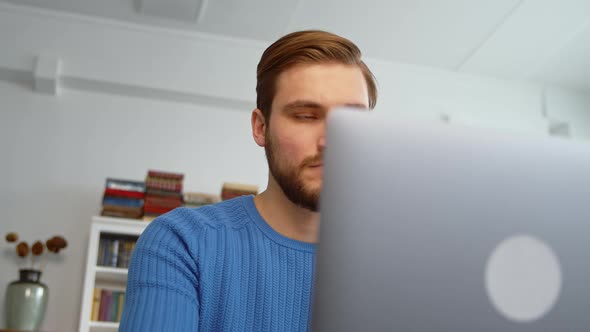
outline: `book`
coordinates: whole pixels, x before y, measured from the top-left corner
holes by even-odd
[[[196,192],[185,192],[183,195],[184,206],[199,206],[216,203],[221,201],[221,197],[218,195],[204,193]]]
[[[112,295],[112,291],[111,290],[103,289],[101,292],[101,302],[99,314],[99,321],[108,321],[109,317],[111,302]]]
[[[98,321],[99,319],[99,311],[101,303],[101,296],[102,290],[101,288],[95,287],[93,293],[93,298],[91,316],[91,320],[94,321]]]
[[[180,184],[184,182],[181,180],[171,178],[167,178],[151,177],[147,176],[149,177],[146,177],[146,181],[148,181],[151,183],[157,183],[176,184]],[[146,186],[150,183],[146,182]]]
[[[119,293],[118,302],[118,309],[117,314],[115,320],[115,322],[120,322],[123,310],[123,308],[125,300],[125,292],[121,292]]]
[[[158,214],[144,214],[144,217],[143,215],[142,220],[146,222],[150,222],[157,218],[160,215]]]
[[[105,256],[106,258],[106,251],[107,239],[105,239],[101,237],[99,242],[98,245],[98,258],[96,264],[96,265],[100,265],[104,266],[106,261]]]
[[[164,180],[151,178],[147,178],[146,181],[146,185],[148,189],[153,189],[167,191],[175,192],[179,193],[182,192],[183,186],[184,185],[180,182],[168,180]]]
[[[258,192],[258,187],[254,185],[241,184],[235,183],[224,183],[221,194],[221,200],[228,200],[237,197],[245,195],[256,195]]]
[[[103,206],[103,210],[122,212],[133,214],[136,213],[141,213],[142,211],[142,207],[126,206],[120,205],[104,204]]]
[[[144,209],[145,214],[159,215],[164,214],[173,210],[175,208],[167,207],[147,206]]]
[[[151,196],[170,197],[175,197],[182,198],[183,194],[181,192],[177,192],[162,190],[155,189],[151,188],[147,188],[146,191],[146,196],[153,195]]]
[[[101,238],[99,245],[99,251],[101,254],[99,258],[99,261],[97,265],[104,266],[110,266],[112,261],[113,239],[108,237],[104,237],[106,238]]]
[[[141,192],[145,192],[145,183],[141,181],[128,180],[108,178],[106,180],[105,188],[110,189],[129,191]]]
[[[102,204],[105,205],[115,205],[124,206],[139,207],[143,206],[144,202],[144,199],[134,198],[113,197],[111,196],[103,196],[103,199]]]
[[[256,194],[258,193],[258,186],[254,185],[246,184],[239,183],[225,182],[222,187],[222,191],[226,190],[228,191],[243,192],[247,193]]]
[[[244,195],[256,195],[258,192],[258,186],[245,184],[235,183],[224,183],[222,188],[221,197],[222,200],[226,200],[230,199]]]
[[[143,207],[145,195],[145,182],[131,180],[127,180],[111,178],[107,178],[102,200],[102,209],[100,214],[104,216],[124,218],[135,219],[140,219],[143,215]]]
[[[111,242],[111,254],[109,262],[109,265],[112,267],[117,267],[118,256],[119,252],[119,239],[113,239]]]
[[[118,189],[105,188],[104,195],[114,197],[135,198],[144,198],[146,192],[142,191],[130,191]]]
[[[172,192],[181,193],[183,188],[183,184],[184,174],[180,173],[160,171],[154,170],[149,170],[147,175],[145,179],[146,189]]]
[[[118,310],[120,292],[118,291],[113,291],[112,294],[112,298],[109,313],[108,321],[115,322]]]
[[[97,265],[102,266],[107,266],[123,268],[127,268],[129,264],[132,253],[137,241],[138,237],[132,236],[122,236],[107,234],[103,234],[100,239],[98,252]]]
[[[119,255],[117,263],[117,267],[124,268],[128,268],[133,250],[135,246],[136,240],[123,240],[120,246]]]
[[[108,263],[110,259],[110,252],[111,244],[110,246],[111,239],[107,238],[101,238],[99,250],[101,253],[98,266],[99,265],[104,266],[108,266]]]
[[[101,215],[104,216],[121,218],[132,219],[141,219],[143,215],[143,211],[135,212],[127,212],[104,209],[102,210],[101,211]]]
[[[177,207],[182,206],[183,202],[181,198],[179,197],[166,197],[160,196],[148,195],[146,198],[144,207],[145,206],[170,207],[174,207],[173,208]]]
[[[152,170],[148,170],[148,177],[159,178],[171,179],[178,180],[183,180],[184,176],[182,173],[169,172],[163,171]]]
[[[221,196],[223,201],[227,200],[242,196],[249,195],[251,195],[251,193],[237,192],[228,191],[224,191]]]

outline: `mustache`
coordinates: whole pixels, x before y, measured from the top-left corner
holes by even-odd
[[[319,164],[323,163],[323,153],[322,155],[321,153],[314,156],[309,157],[303,160],[301,164],[300,163],[300,168],[304,168],[310,166]]]

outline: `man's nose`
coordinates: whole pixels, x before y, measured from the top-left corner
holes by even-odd
[[[326,143],[325,132],[325,128],[324,130],[318,139],[318,147],[320,151],[323,151],[325,149]]]

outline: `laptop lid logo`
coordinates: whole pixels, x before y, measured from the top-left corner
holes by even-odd
[[[533,236],[525,235],[519,235],[510,237],[501,242],[493,251],[488,260],[485,273],[485,283],[488,296],[495,309],[503,316],[509,320],[519,322],[530,322],[540,319],[550,311],[559,298],[562,282],[562,273],[558,258],[552,248],[543,241]]]

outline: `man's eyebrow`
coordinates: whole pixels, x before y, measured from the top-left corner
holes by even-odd
[[[303,108],[307,108],[320,109],[324,108],[322,105],[316,102],[305,100],[297,100],[292,102],[291,102],[284,106],[283,110],[287,111],[291,111]]]
[[[287,111],[291,111],[296,110],[302,108],[323,109],[324,106],[316,102],[305,100],[296,100],[284,106],[283,110]],[[360,110],[368,110],[369,108],[368,106],[362,103],[346,103],[341,106],[356,108]]]
[[[343,106],[356,108],[360,110],[367,110],[370,108],[366,105],[361,103],[346,103],[348,104],[344,104]]]

